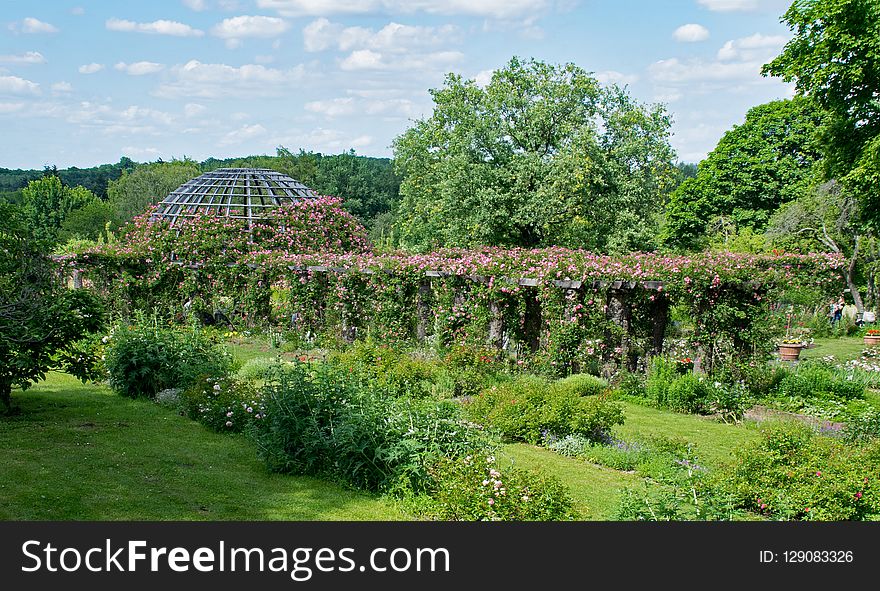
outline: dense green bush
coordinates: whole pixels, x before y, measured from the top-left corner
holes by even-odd
[[[880,411],[874,408],[872,408],[849,419],[847,422],[843,432],[844,437],[848,442],[855,443],[866,443],[880,437]]]
[[[590,396],[602,394],[608,390],[609,386],[608,382],[601,378],[588,374],[574,374],[555,382],[555,389],[579,396]]]
[[[372,389],[354,374],[331,364],[294,364],[262,388],[266,417],[256,424],[255,436],[262,456],[273,471],[325,476],[368,491],[402,489],[419,492],[429,484],[428,468],[440,458],[456,458],[475,453],[488,445],[486,439],[480,430],[462,421],[459,406],[455,403],[392,397],[380,390]]]
[[[807,399],[814,398],[833,398],[845,400],[865,398],[865,386],[858,382],[849,380],[844,376],[834,370],[819,363],[804,362],[800,364],[781,379],[777,386],[772,390],[771,395],[782,397]]]
[[[491,387],[472,398],[465,408],[472,420],[486,426],[508,438],[537,444],[550,434],[559,437],[577,433],[596,442],[606,439],[611,428],[624,422],[623,410],[621,406],[598,396],[583,397],[570,388],[560,388],[544,379],[532,376],[521,376],[507,382]]]
[[[477,455],[457,459],[443,458],[430,469],[434,484],[431,492],[433,501],[428,512],[430,517],[441,520],[455,520],[554,521],[574,519],[573,500],[563,484],[555,477],[538,472],[513,468],[501,469],[493,456]]]
[[[718,490],[728,494],[740,508],[748,509],[772,519],[799,520],[862,520],[876,517],[880,509],[880,445],[875,444],[861,448],[851,447],[837,440],[815,434],[810,427],[796,422],[765,427],[760,440],[737,451],[732,464],[716,474],[715,483]]]
[[[162,325],[155,319],[145,319],[141,317],[132,324],[118,323],[111,332],[105,348],[105,362],[111,387],[121,394],[131,397],[154,397],[159,391],[169,388],[188,388],[198,380],[210,377],[222,377],[228,374],[233,366],[233,359],[226,349],[213,341],[195,327],[183,328]]]
[[[199,381],[181,394],[180,403],[185,414],[190,418],[199,421],[216,432],[243,432],[252,422],[262,420],[265,413],[260,395],[250,383],[231,378],[207,378]]]
[[[438,369],[437,364],[424,359],[419,359],[393,347],[380,345],[370,340],[356,343],[346,351],[332,354],[328,360],[344,369],[349,369],[370,382],[372,386],[391,396],[425,397],[431,394]]]

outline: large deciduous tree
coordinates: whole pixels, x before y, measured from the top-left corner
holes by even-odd
[[[696,176],[684,181],[671,196],[667,209],[663,239],[666,244],[684,249],[698,249],[705,246],[715,232],[762,231],[773,213],[779,206],[806,194],[815,178],[814,167],[822,157],[814,132],[826,117],[812,100],[798,97],[792,100],[781,100],[754,107],[747,113],[744,123],[726,132],[716,147],[699,166]]]
[[[158,162],[138,165],[135,169],[129,172],[124,172],[120,178],[109,183],[108,192],[109,203],[113,209],[116,223],[122,225],[147,210],[185,182],[200,175],[201,171],[198,163],[190,160],[174,160],[170,162]]]
[[[52,241],[56,239],[63,224],[71,213],[82,209],[99,201],[96,196],[87,189],[81,186],[71,187],[64,185],[59,177],[53,174],[49,174],[41,178],[29,182],[22,192],[22,208],[25,220],[36,238],[41,240]]]
[[[670,122],[662,107],[640,105],[619,87],[603,88],[594,77],[573,64],[557,65],[515,58],[496,73],[485,88],[454,74],[448,75],[442,88],[431,90],[435,106],[432,116],[421,120],[394,141],[395,169],[403,177],[396,224],[400,241],[404,247],[425,250],[440,246],[500,245],[530,247],[554,244],[604,251],[646,250],[652,248],[660,210],[675,176],[674,154],[668,143]]]
[[[841,182],[843,191],[853,191],[861,203],[860,219],[876,230],[880,225],[880,187],[871,180],[880,177],[880,139],[880,14],[880,3],[875,0],[796,0],[782,18],[795,34],[777,58],[764,66],[763,73],[795,82],[798,94],[811,97],[832,114],[823,131],[827,180],[836,179]]]

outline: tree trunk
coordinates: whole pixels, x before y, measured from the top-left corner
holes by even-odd
[[[856,264],[858,259],[861,236],[855,236],[854,249],[848,265],[844,275],[845,280],[851,294],[859,316],[864,313],[864,307],[859,290],[854,280]]]

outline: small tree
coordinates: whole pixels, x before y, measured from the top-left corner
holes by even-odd
[[[63,288],[52,262],[40,249],[41,243],[34,239],[10,205],[0,205],[0,398],[7,413],[12,411],[11,392],[13,385],[25,389],[41,378],[54,366],[55,355],[85,333],[97,330],[101,322],[100,306],[95,298],[85,290],[69,291]]]

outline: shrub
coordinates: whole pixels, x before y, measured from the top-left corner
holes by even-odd
[[[265,412],[260,395],[251,384],[231,378],[205,378],[184,391],[180,397],[180,404],[188,417],[198,421],[217,432],[242,432],[252,423],[263,419]]]
[[[211,340],[195,327],[183,329],[169,326],[162,326],[154,319],[148,321],[141,318],[134,324],[119,323],[112,331],[105,349],[105,362],[111,387],[119,393],[129,397],[154,397],[161,390],[169,388],[188,388],[200,378],[225,376],[232,370],[233,359],[226,349]]]
[[[847,380],[846,377],[818,363],[802,363],[793,371],[784,376],[772,393],[776,396],[805,399],[818,398],[834,398],[846,400],[864,398],[865,392],[865,385],[858,382]]]
[[[880,437],[880,412],[876,409],[869,409],[860,413],[848,420],[843,432],[844,439],[851,443],[866,443],[876,438]]]
[[[488,441],[479,430],[461,421],[460,408],[454,403],[392,398],[380,390],[372,389],[350,372],[329,364],[319,364],[312,367],[296,363],[262,388],[266,417],[256,425],[255,436],[262,456],[272,470],[329,477],[366,490],[423,490],[428,484],[428,467],[442,457],[459,458],[486,447]]]
[[[426,360],[415,358],[400,350],[387,346],[376,345],[372,340],[357,343],[346,352],[336,353],[330,357],[330,362],[350,370],[370,382],[373,387],[395,397],[405,396],[416,397],[424,397],[430,394],[437,371],[436,365]]]
[[[444,458],[431,467],[431,473],[434,483],[430,516],[441,520],[455,520],[554,521],[574,519],[573,501],[564,485],[556,478],[541,472],[524,470],[515,468],[501,469],[492,456],[478,455],[455,459]]]
[[[240,380],[247,381],[259,381],[267,379],[283,369],[288,364],[279,357],[272,358],[264,357],[258,357],[249,360],[242,365],[235,373],[235,377]]]
[[[853,448],[837,440],[817,435],[806,425],[795,421],[765,428],[760,440],[737,451],[732,464],[719,472],[715,481],[718,489],[728,494],[738,506],[774,519],[797,520],[864,520],[880,512],[880,487],[878,487],[880,446],[875,445],[864,448]]]
[[[608,382],[601,378],[588,374],[574,374],[555,382],[555,388],[561,391],[577,396],[590,396],[602,394],[608,390]]]
[[[620,405],[597,396],[583,397],[575,393],[569,388],[559,388],[542,378],[531,376],[520,376],[510,381],[484,390],[465,407],[470,417],[476,422],[490,427],[507,438],[537,444],[549,433],[561,437],[572,434],[578,434],[595,441],[606,439],[611,428],[624,422],[623,410]]]

